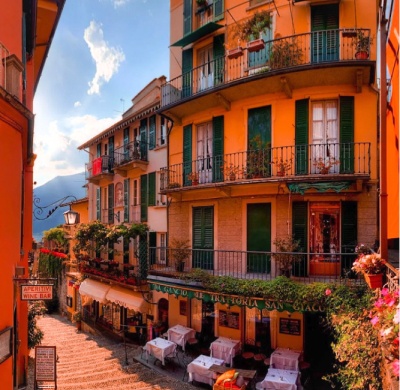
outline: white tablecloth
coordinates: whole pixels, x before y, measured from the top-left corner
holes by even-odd
[[[299,367],[299,362],[300,352],[295,351],[288,349],[281,348],[277,348],[271,355],[270,360],[271,365],[275,368],[287,370],[291,370],[298,371]]]
[[[212,343],[211,342],[210,349],[210,355],[216,358],[223,359],[225,363],[229,363],[232,368],[233,364],[233,360],[234,356],[240,352],[241,344],[239,340],[235,340],[223,337],[220,337]]]
[[[166,340],[162,338],[156,338],[146,343],[145,348],[148,360],[149,355],[153,355],[157,359],[161,361],[164,366],[165,364],[165,357],[169,356],[173,356],[176,350],[177,345],[170,341]]]
[[[185,350],[185,346],[188,339],[193,338],[195,338],[196,332],[194,329],[190,328],[180,325],[176,325],[168,329],[167,334],[168,332],[168,340],[169,340],[181,346],[183,350]]]
[[[266,389],[270,390],[274,389],[283,390],[297,390],[297,387],[300,383],[300,377],[298,371],[284,370],[273,368],[269,368],[266,376],[263,381],[257,384],[256,387],[259,389]]]
[[[189,382],[195,381],[208,384],[213,387],[214,380],[217,378],[218,374],[209,370],[210,367],[214,364],[221,365],[225,362],[223,360],[203,355],[201,355],[187,365],[187,371],[189,375]]]

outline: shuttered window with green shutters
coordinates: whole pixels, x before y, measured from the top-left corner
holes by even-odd
[[[341,269],[350,272],[352,265],[355,260],[357,255],[354,252],[356,244],[357,246],[358,230],[357,225],[358,211],[357,202],[353,201],[346,201],[341,203],[341,252],[350,254],[348,255],[342,255],[342,260]]]
[[[210,206],[208,207],[197,207],[193,208],[193,260],[192,268],[198,268],[210,270],[214,269],[213,252],[214,220],[214,208]],[[196,249],[200,249],[200,251],[196,251]],[[204,249],[211,249],[209,251]]]
[[[182,51],[182,98],[186,97],[191,96],[192,92],[192,81],[193,59],[193,52],[192,48],[187,50]]]
[[[339,8],[338,4],[329,4],[327,5],[311,7],[311,14],[312,46],[312,62],[320,62],[338,60],[339,56],[339,30],[338,32],[339,24]]]
[[[297,100],[295,104],[295,173],[298,175],[303,175],[308,173],[308,150],[309,128],[309,99],[304,99],[302,100]]]
[[[99,222],[100,221],[102,220],[101,215],[101,188],[99,187],[97,188],[96,189],[96,218]]]
[[[224,180],[222,168],[224,164],[224,116],[213,117],[213,163],[212,165],[214,182],[221,182]]]
[[[147,194],[147,185],[148,179],[147,175],[141,175],[140,188],[141,199],[140,200],[141,220],[141,222],[146,222],[148,217],[148,213]]]
[[[108,223],[114,224],[114,184],[110,184],[109,186],[108,184]]]
[[[214,21],[216,21],[220,20],[224,18],[225,9],[224,8],[224,0],[214,0],[213,5]]]
[[[349,97],[343,96],[340,99],[340,173],[354,173],[354,97],[350,96]]]
[[[148,206],[155,206],[156,204],[156,173],[154,172],[148,174]]]
[[[188,125],[183,128],[183,180],[184,186],[190,185],[192,181],[188,180],[187,176],[191,171],[192,173],[192,125]]]
[[[147,117],[146,119],[142,119],[140,122],[140,149],[141,159],[143,160],[147,160],[147,141],[148,143],[147,134]]]
[[[150,254],[149,252],[150,258],[150,264],[155,264],[157,259],[156,257],[157,247],[157,233],[155,232],[149,232],[149,236],[148,234],[149,240],[149,246]]]
[[[183,7],[183,36],[185,36],[190,33],[192,32],[192,1],[194,0],[184,0]]]
[[[213,49],[214,67],[214,86],[218,85],[223,83],[224,79],[224,68],[225,54],[224,35],[222,34],[214,37]]]
[[[124,180],[124,216],[123,218],[124,222],[130,222],[130,218],[129,213],[130,209],[129,205],[130,197],[130,180],[129,178]]]
[[[156,116],[154,115],[149,118],[149,150],[151,150],[155,148],[156,144]]]
[[[129,152],[128,145],[130,141],[129,134],[130,134],[129,129],[129,127],[128,127],[123,130],[123,137],[124,155],[123,160],[128,160],[129,156]]]
[[[98,145],[97,143],[96,150],[96,157],[100,157],[102,155],[101,150],[101,146],[102,146],[100,142]]]
[[[300,247],[299,252],[308,252],[308,202],[293,202],[292,207],[292,234],[295,240],[300,240]],[[292,270],[292,274],[298,276],[307,276],[307,257],[305,254],[298,263],[297,261],[293,266]]]

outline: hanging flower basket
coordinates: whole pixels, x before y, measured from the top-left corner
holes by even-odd
[[[259,51],[265,47],[265,43],[262,38],[248,42],[247,44],[247,48],[249,52],[255,52]]]
[[[371,289],[373,289],[382,288],[383,282],[383,274],[381,273],[379,274],[364,274],[364,277],[366,282]]]

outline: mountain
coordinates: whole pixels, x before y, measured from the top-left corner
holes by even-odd
[[[63,213],[69,210],[69,206],[61,207],[57,207],[62,199],[68,196],[72,195],[60,203],[67,203],[75,200],[73,196],[79,199],[86,196],[86,191],[84,187],[85,183],[85,173],[83,172],[77,174],[65,176],[59,176],[53,179],[41,186],[34,189],[33,222],[33,238],[38,242],[40,242],[43,236],[43,232],[64,223]],[[56,210],[49,216],[49,212],[54,209]]]

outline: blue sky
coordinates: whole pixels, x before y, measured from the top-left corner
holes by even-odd
[[[132,98],[153,79],[164,75],[169,77],[169,0],[67,0],[65,4],[34,99],[35,128],[34,141],[34,151],[37,155],[34,168],[34,179],[39,187],[55,177],[82,172],[89,155],[84,151],[78,151],[76,147],[121,119],[121,114],[130,107]]]

